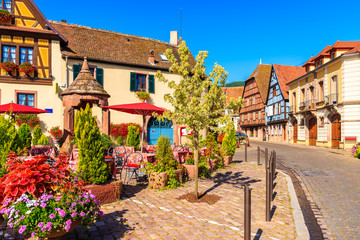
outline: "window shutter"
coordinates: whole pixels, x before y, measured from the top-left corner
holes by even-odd
[[[136,74],[135,72],[131,72],[130,75],[130,91],[136,91]]]
[[[80,65],[73,65],[73,80],[75,80],[81,70],[81,69]]]
[[[154,75],[149,75],[149,81],[148,92],[151,93],[155,93],[155,84]]]
[[[96,79],[98,83],[102,86],[104,86],[103,83],[103,69],[101,68],[96,68]]]

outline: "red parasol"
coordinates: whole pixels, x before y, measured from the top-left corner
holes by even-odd
[[[104,106],[103,108],[106,108],[123,112],[134,114],[142,115],[143,117],[143,127],[141,143],[141,153],[143,150],[143,140],[144,136],[145,118],[147,116],[151,116],[153,112],[160,114],[167,110],[164,109],[148,103],[146,102],[142,102],[144,103],[125,104],[108,106]]]
[[[47,113],[48,111],[32,107],[18,104],[14,103],[10,103],[6,104],[0,105],[0,113],[10,112],[14,114],[34,114]]]

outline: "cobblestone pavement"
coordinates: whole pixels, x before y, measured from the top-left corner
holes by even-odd
[[[334,153],[333,151],[323,149],[307,148],[302,146],[277,144],[252,141],[253,147],[260,146],[263,150],[266,146],[271,150],[276,150],[277,154],[277,158],[280,162],[294,170],[303,180],[317,206],[324,217],[326,222],[330,229],[332,236],[336,239],[360,239],[360,160]]]
[[[120,201],[103,206],[104,217],[88,230],[83,230],[79,227],[67,235],[67,239],[188,239],[243,239],[244,190],[241,186],[245,183],[249,183],[252,189],[252,239],[295,239],[296,235],[295,228],[285,176],[281,174],[277,174],[275,190],[276,196],[273,202],[274,210],[271,222],[265,222],[265,171],[263,165],[258,166],[254,163],[241,162],[239,152],[234,156],[235,162],[231,166],[213,173],[211,179],[200,180],[199,185],[200,192],[217,195],[222,198],[211,206],[206,203],[191,203],[186,200],[178,200],[177,198],[194,190],[194,181],[189,181],[178,189],[158,191],[152,190],[143,185],[127,185]],[[14,235],[4,230],[8,238]]]

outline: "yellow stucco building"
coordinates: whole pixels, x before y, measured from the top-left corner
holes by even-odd
[[[290,103],[290,117],[289,121],[291,134],[291,142],[301,144],[338,148],[350,148],[360,137],[360,103],[357,91],[360,90],[360,85],[358,80],[360,76],[360,60],[359,55],[360,45],[360,41],[337,41],[334,45],[325,47],[318,55],[309,59],[303,66],[306,70],[306,74],[288,83],[289,87]]]

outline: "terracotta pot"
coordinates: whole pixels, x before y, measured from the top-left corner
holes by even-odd
[[[218,163],[218,159],[208,159],[208,163],[209,167],[208,165],[209,170],[213,170],[216,169],[217,163]]]
[[[231,165],[229,164],[233,162],[232,161],[233,156],[224,156],[223,161],[223,162],[225,166]]]
[[[152,188],[157,189],[161,189],[166,187],[169,179],[169,176],[167,172],[163,172],[159,173],[153,172],[155,173],[150,173],[148,177],[149,181],[149,186]],[[179,181],[183,180],[182,179],[183,174],[184,170],[182,169],[177,169],[179,170],[175,170],[176,178]]]
[[[122,180],[117,180],[119,181],[114,181],[106,184],[96,185],[90,185],[86,186],[86,189],[91,190],[91,191],[99,202],[101,204],[105,204],[114,202],[118,200],[120,200],[121,192],[123,183]]]
[[[183,177],[184,169],[177,169],[176,171],[175,169],[176,179],[181,182],[182,182]]]
[[[187,175],[189,179],[194,179],[195,177],[195,165],[187,165],[185,164],[183,165],[185,170],[186,170]]]
[[[73,230],[76,226],[80,224],[82,220],[83,219],[79,218],[77,219],[73,222],[72,223],[70,229],[67,231],[63,229],[61,230],[51,231],[45,236],[49,239],[57,239],[62,237]]]

